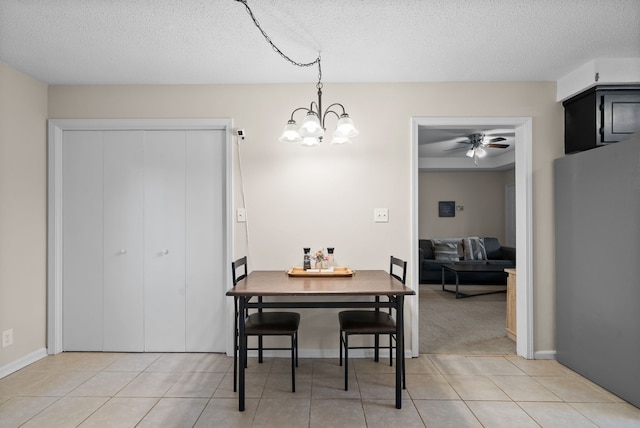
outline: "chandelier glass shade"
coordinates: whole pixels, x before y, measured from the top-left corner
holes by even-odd
[[[300,127],[299,130],[300,135],[304,137],[322,137],[324,133],[324,130],[317,116],[314,112],[310,111],[307,114]]]

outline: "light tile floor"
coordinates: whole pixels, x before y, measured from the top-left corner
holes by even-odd
[[[301,359],[296,378],[297,393],[290,393],[289,359],[269,359],[259,365],[255,359],[250,360],[247,378],[246,411],[238,412],[237,394],[232,391],[233,373],[233,358],[218,354],[179,354],[63,353],[48,357],[0,380],[0,427],[279,427],[515,427],[640,427],[640,410],[554,361],[544,360],[527,360],[514,356],[423,355],[407,361],[407,384],[401,411],[394,408],[394,369],[384,362],[376,363],[367,359],[351,359],[350,391],[343,391],[343,372],[336,359]]]

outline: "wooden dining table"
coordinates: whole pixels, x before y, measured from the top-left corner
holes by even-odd
[[[402,378],[404,359],[404,296],[416,294],[413,290],[383,270],[363,270],[354,272],[352,276],[336,276],[320,274],[316,276],[291,276],[285,271],[254,271],[227,292],[227,296],[237,297],[239,301],[239,313],[244,314],[246,309],[262,307],[264,309],[281,308],[394,308],[396,317],[396,350],[395,395],[396,408],[402,409]],[[238,386],[239,412],[245,410],[245,365],[247,356],[246,341],[239,339]],[[348,300],[331,298],[335,297],[386,296],[390,299],[360,299]],[[239,316],[238,328],[240,339],[245,336],[245,316]],[[309,298],[307,299],[287,299],[294,296]],[[270,300],[269,297],[278,297]]]

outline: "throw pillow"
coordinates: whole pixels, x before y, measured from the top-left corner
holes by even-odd
[[[466,260],[487,260],[487,256],[483,238],[473,237],[463,238],[464,258]]]
[[[440,261],[459,261],[458,246],[456,242],[450,242],[439,240],[432,240],[434,248],[435,260]]]

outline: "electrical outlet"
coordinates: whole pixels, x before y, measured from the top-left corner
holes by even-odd
[[[244,208],[238,208],[236,212],[236,221],[240,223],[245,222],[246,222],[246,209]]]
[[[374,211],[374,222],[378,223],[379,222],[387,222],[389,221],[388,214],[388,209],[386,208],[375,208]]]
[[[8,347],[9,346],[13,344],[13,329],[9,329],[2,332],[2,348]]]

